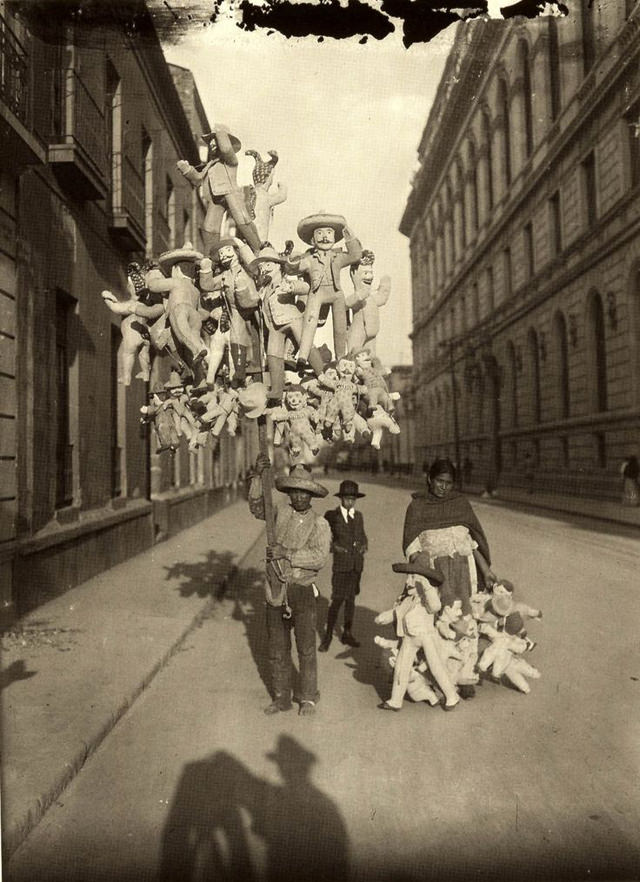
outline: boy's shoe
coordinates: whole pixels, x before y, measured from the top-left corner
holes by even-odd
[[[329,650],[332,640],[332,635],[326,635],[321,642],[318,647],[318,652],[326,652]]]
[[[355,648],[360,647],[360,642],[355,639],[351,633],[351,631],[344,631],[344,632],[340,641],[344,644]]]
[[[282,697],[278,697],[269,705],[264,710],[265,715],[273,715],[279,712],[285,712],[292,709],[292,703],[290,699],[286,699]]]

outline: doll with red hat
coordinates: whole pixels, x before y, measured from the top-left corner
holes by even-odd
[[[434,623],[434,616],[442,607],[438,589],[444,578],[440,572],[432,568],[428,554],[421,552],[413,556],[411,560],[393,564],[392,571],[407,574],[404,589],[393,608],[378,615],[374,621],[378,624],[395,624],[397,634],[402,640],[395,665],[391,698],[377,706],[384,710],[400,711],[418,651],[422,649],[432,678],[444,695],[444,710],[451,710],[458,705],[460,698],[438,648],[438,637]]]

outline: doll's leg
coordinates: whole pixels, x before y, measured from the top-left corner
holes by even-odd
[[[435,635],[423,630],[421,633],[421,643],[429,669],[437,684],[443,693],[445,700],[445,707],[454,707],[460,700],[459,696],[445,665],[439,653],[435,639]]]
[[[221,332],[218,328],[209,339],[209,352],[207,376],[207,381],[208,385],[213,386],[216,375],[220,367],[228,341],[229,336],[228,332]]]
[[[307,361],[313,344],[315,334],[318,324],[320,309],[322,302],[321,294],[315,291],[309,293],[302,321],[302,330],[298,353],[298,360]]]
[[[530,687],[522,671],[517,666],[513,664],[508,665],[504,672],[504,676],[520,691],[525,694],[530,694]]]
[[[396,660],[393,679],[392,694],[387,704],[398,709],[402,707],[404,697],[407,691],[409,679],[411,674],[412,667],[417,653],[418,645],[413,638],[404,636]]]
[[[140,370],[136,377],[137,378],[142,380],[145,382],[149,382],[151,369],[150,346],[148,340],[144,340],[138,352],[138,359]]]
[[[332,314],[335,358],[338,359],[347,354],[347,321],[345,300],[344,295],[340,294],[332,304]]]

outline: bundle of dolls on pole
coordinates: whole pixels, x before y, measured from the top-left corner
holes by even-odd
[[[268,241],[274,207],[286,199],[286,188],[273,182],[278,155],[273,149],[265,161],[255,149],[246,151],[254,160],[253,187],[243,187],[236,182],[240,140],[221,124],[202,137],[207,146],[207,160],[200,169],[181,159],[177,168],[194,187],[198,187],[207,209],[201,233],[205,254],[188,242],[142,264],[129,264],[124,297],[105,290],[101,295],[108,309],[123,317],[119,364],[119,383],[130,385],[137,357],[139,371],[135,377],[150,382],[151,352],[166,357],[172,367],[168,381],[151,389],[148,404],[142,408],[142,420],[153,425],[160,450],[175,451],[185,436],[191,449],[216,445],[223,429],[234,435],[240,418],[271,417],[275,444],[286,448],[292,465],[299,461],[309,462],[323,446],[362,437],[379,449],[383,432],[400,433],[393,411],[398,394],[389,392],[384,369],[374,353],[380,326],[379,312],[390,296],[390,280],[386,276],[373,286],[374,252],[365,250],[343,216],[322,212],[307,216],[297,224],[297,235],[306,248],[296,249],[290,240],[280,252]],[[315,346],[317,329],[332,315],[333,349]],[[348,268],[351,290],[343,291],[342,274]],[[231,223],[237,235],[227,234]]]

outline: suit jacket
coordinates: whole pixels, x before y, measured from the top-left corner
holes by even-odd
[[[341,291],[340,273],[343,268],[359,261],[362,256],[362,247],[359,240],[345,234],[345,241],[346,251],[339,249],[332,249],[328,254],[330,259],[326,260],[327,253],[311,248],[299,258],[291,258],[284,269],[287,273],[304,275],[309,283],[312,292],[316,291],[323,284],[331,284],[336,292]],[[330,279],[327,278],[327,271],[330,271]]]
[[[325,512],[325,517],[331,527],[333,559],[333,572],[362,572],[364,560],[364,552],[357,550],[358,545],[366,550],[368,546],[368,542],[364,527],[363,515],[359,510],[355,511],[354,518],[345,523],[340,507]]]

